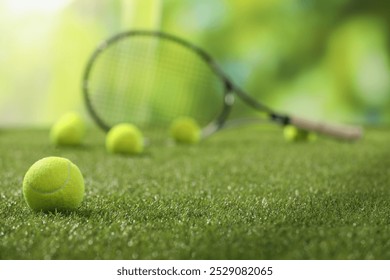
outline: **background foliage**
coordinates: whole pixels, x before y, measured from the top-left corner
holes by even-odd
[[[243,1],[227,0],[114,0],[110,1],[80,0],[36,0],[0,0],[0,26],[2,47],[0,51],[0,125],[5,126],[47,126],[63,113],[70,110],[85,111],[81,93],[81,78],[84,66],[90,54],[99,42],[118,32],[132,28],[159,29],[178,35],[203,47],[219,62],[224,70],[240,85],[258,98],[270,105],[283,111],[321,119],[325,118],[336,121],[371,124],[385,124],[390,122],[390,69],[389,50],[390,4],[380,0],[369,1],[351,0],[247,0]]]

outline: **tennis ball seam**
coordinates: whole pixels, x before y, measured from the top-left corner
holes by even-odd
[[[36,189],[32,186],[30,186],[30,189],[39,194],[52,194],[57,192],[60,191],[66,187],[69,182],[71,175],[71,163],[72,162],[68,161],[68,175],[64,183],[58,188],[54,190],[48,191],[41,191]]]

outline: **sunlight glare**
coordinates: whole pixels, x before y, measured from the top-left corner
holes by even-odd
[[[52,14],[66,7],[72,0],[33,0],[35,1],[27,0],[5,0],[5,6],[9,13],[14,16],[23,16],[31,14]]]

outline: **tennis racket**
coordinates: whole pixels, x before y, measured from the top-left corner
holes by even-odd
[[[358,140],[362,135],[362,129],[358,127],[327,124],[284,114],[279,113],[256,100],[233,83],[206,51],[180,38],[166,33],[154,31],[128,31],[114,36],[100,44],[88,61],[83,78],[83,90],[85,102],[91,115],[98,125],[106,131],[118,123],[129,122],[146,129],[161,127],[165,127],[178,117],[185,116],[193,118],[202,126],[202,138],[207,137],[221,129],[228,118],[237,97],[270,120],[281,125],[293,125],[299,128],[345,140]]]

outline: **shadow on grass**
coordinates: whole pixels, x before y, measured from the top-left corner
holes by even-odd
[[[139,158],[153,158],[153,154],[149,151],[147,151],[140,154],[135,154],[117,153],[111,153],[107,152],[109,155],[114,156],[115,156],[126,159]]]
[[[98,144],[99,143],[95,143],[93,144],[86,144],[78,145],[60,146],[52,146],[52,148],[56,151],[78,151],[76,152],[85,151],[91,151],[100,150],[98,149],[105,150],[104,145]]]
[[[105,217],[110,216],[110,212],[104,209],[92,209],[78,208],[80,209],[72,210],[65,210],[57,209],[50,211],[36,211],[36,214],[43,217],[52,218],[77,218],[86,219],[88,220],[94,217],[94,218],[99,217]]]

